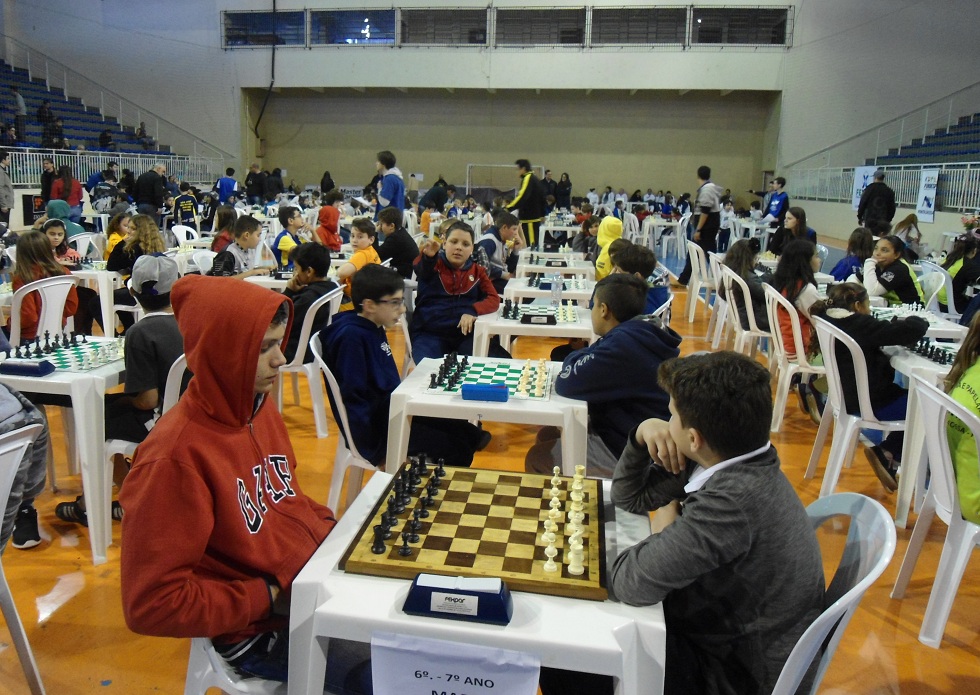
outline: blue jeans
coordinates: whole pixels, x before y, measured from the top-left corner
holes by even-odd
[[[880,430],[863,430],[862,433],[871,441],[878,445],[884,450],[892,454],[893,459],[897,462],[901,460],[902,450],[904,439],[904,433],[900,431],[889,433],[885,438]],[[906,418],[908,402],[908,396],[907,392],[898,399],[884,406],[874,409],[875,416],[881,420],[902,420]]]

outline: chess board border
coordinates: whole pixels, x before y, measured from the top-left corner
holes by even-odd
[[[511,393],[508,385],[509,398],[519,400],[531,400],[535,402],[545,402],[551,399],[554,383],[558,375],[554,372],[550,363],[546,361],[545,366],[546,375],[544,393],[540,396],[532,396],[533,382],[529,382],[527,395],[518,395],[516,389]],[[467,372],[477,365],[491,365],[507,367],[509,373],[513,372],[519,375],[522,371],[527,361],[517,364],[511,364],[499,358],[468,357]],[[481,383],[485,384],[500,383],[507,383],[490,381],[486,382],[467,382],[462,379],[454,390],[450,390],[441,385],[433,389],[426,385],[423,391],[426,394],[462,398],[461,388],[464,383]],[[539,360],[530,360],[532,371],[537,369]]]
[[[500,576],[510,590],[605,602],[609,597],[606,581],[606,562],[605,513],[602,483],[598,479],[586,477],[585,481],[590,499],[595,501],[595,513],[590,512],[589,543],[598,543],[598,576],[585,581],[574,577],[563,577],[564,572],[556,572],[554,581],[506,572]],[[351,559],[360,544],[373,544],[374,527],[380,520],[380,516],[398,477],[409,463],[404,462],[377,500],[338,563],[338,568],[348,573],[411,580],[421,573],[482,578],[488,577],[487,573],[451,566],[446,568],[423,565],[416,567],[363,562]],[[447,472],[466,471],[514,476],[539,484],[542,490],[550,489],[551,476],[512,471],[476,468],[447,468]],[[562,489],[567,493],[572,477],[561,476],[563,483]],[[401,522],[412,517],[410,508],[398,517]],[[543,547],[539,538],[543,526],[536,531],[535,547]],[[394,536],[385,543],[394,543]]]

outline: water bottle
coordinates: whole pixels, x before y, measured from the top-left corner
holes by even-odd
[[[555,273],[552,278],[551,293],[551,303],[553,307],[560,307],[562,303],[563,280],[561,273]]]

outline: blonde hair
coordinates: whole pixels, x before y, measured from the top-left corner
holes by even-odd
[[[149,215],[137,214],[131,218],[130,224],[132,232],[125,241],[125,251],[129,253],[137,243],[144,254],[159,253],[165,251],[165,242],[155,221]]]

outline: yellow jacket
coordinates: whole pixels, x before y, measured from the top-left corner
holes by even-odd
[[[608,214],[600,223],[597,235],[597,243],[601,250],[596,262],[596,281],[600,280],[609,275],[612,269],[612,263],[608,252],[608,248],[611,242],[616,239],[622,237],[623,229],[622,221]]]

